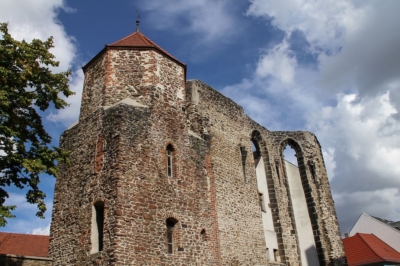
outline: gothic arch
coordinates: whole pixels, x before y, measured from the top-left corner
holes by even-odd
[[[181,220],[177,214],[175,212],[171,211],[166,211],[160,215],[161,220],[160,218],[158,221],[164,225],[162,226],[164,226],[167,220],[172,219],[176,221],[175,228],[176,245],[178,248],[182,248],[182,225]]]
[[[256,151],[260,153],[258,156],[262,156],[265,168],[265,173],[267,181],[269,199],[272,212],[272,217],[274,225],[274,230],[276,234],[277,238],[279,253],[282,263],[286,262],[285,252],[284,247],[282,232],[283,232],[282,227],[280,222],[279,211],[273,211],[274,210],[278,210],[278,201],[276,197],[275,188],[272,172],[272,168],[271,166],[269,153],[266,142],[258,130],[253,130],[251,135],[251,139],[256,149]]]
[[[294,150],[296,154],[301,182],[305,197],[313,234],[314,238],[314,242],[317,252],[320,265],[325,265],[325,259],[320,238],[321,233],[320,232],[318,222],[318,217],[316,214],[316,204],[311,192],[310,182],[307,173],[307,163],[301,145],[296,141],[291,138],[287,138],[280,143],[279,149],[280,158],[282,158],[282,165],[284,157],[283,152],[286,146],[290,146]],[[283,167],[284,171],[286,189],[289,196],[291,210],[290,211],[290,215],[292,219],[292,223],[296,231],[296,237],[298,245],[298,249],[300,249],[299,242],[296,225],[294,218],[292,198],[291,197],[286,167]]]
[[[178,176],[178,162],[179,164],[178,155],[178,151],[177,147],[172,141],[168,141],[163,148],[162,152],[163,156],[162,164],[164,167],[164,172],[166,176],[168,179],[173,178],[177,178]]]

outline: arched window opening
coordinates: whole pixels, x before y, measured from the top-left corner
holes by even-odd
[[[171,254],[173,253],[174,245],[174,228],[177,222],[178,222],[176,219],[172,218],[168,218],[166,221],[167,233],[166,232],[167,244],[167,251],[170,255]]]
[[[246,173],[246,166],[247,152],[246,148],[244,146],[240,146],[241,158],[242,163],[242,167],[244,182],[247,182]]]
[[[201,235],[201,239],[204,241],[206,241],[206,230],[204,229],[202,229],[200,235]]]
[[[173,157],[174,149],[172,145],[170,144],[169,144],[166,149],[167,159],[167,174],[168,178],[172,178],[173,176]]]
[[[280,262],[281,261],[280,258],[278,249],[273,249],[274,259],[274,261]]]
[[[318,182],[318,178],[317,177],[315,163],[313,161],[309,161],[308,164],[310,172],[314,181],[317,182]]]
[[[104,215],[104,202],[100,201],[98,201],[93,205],[92,210],[92,233],[91,237],[92,247],[91,254],[96,253],[103,250],[103,237]]]

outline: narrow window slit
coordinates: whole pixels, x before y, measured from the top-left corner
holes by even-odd
[[[244,146],[240,146],[241,157],[242,161],[242,168],[244,180],[245,184],[247,182],[246,173],[246,164],[247,152]]]
[[[166,233],[167,243],[167,252],[170,254],[172,254],[174,249],[174,233],[175,225],[178,221],[176,219],[172,218],[168,218],[166,221],[166,225],[167,229]]]
[[[167,157],[167,174],[168,178],[172,178],[173,176],[173,154],[174,150],[171,144],[169,145],[168,145],[166,149]]]

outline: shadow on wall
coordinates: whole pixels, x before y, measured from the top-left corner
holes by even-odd
[[[346,257],[343,257],[335,259],[331,260],[333,261],[333,264],[331,264],[336,266],[337,264],[337,266],[348,265],[347,262],[347,261]]]
[[[318,265],[319,263],[319,261],[315,261],[315,251],[316,251],[314,246],[307,248],[305,252],[306,257],[307,265],[311,266],[314,265]],[[317,264],[314,263],[318,262],[317,263]]]
[[[4,257],[0,258],[0,265],[9,266],[22,266],[24,264],[24,260],[22,256],[20,257],[22,258],[16,258]]]
[[[315,247],[310,247],[305,251],[307,263],[308,265],[309,266],[319,265],[320,263],[315,261],[314,256],[315,251]],[[336,266],[340,266],[347,265],[347,262],[345,257],[341,257],[342,258],[333,259],[331,264],[328,265]]]
[[[45,266],[50,266],[52,265],[52,261],[50,260],[37,260],[29,259],[23,256],[14,256],[12,257],[0,254],[0,265],[3,266],[21,266],[26,265]]]

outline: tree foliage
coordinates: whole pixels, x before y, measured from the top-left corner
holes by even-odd
[[[12,213],[16,206],[5,206],[5,200],[10,196],[5,188],[13,185],[19,188],[28,188],[26,196],[27,202],[38,205],[37,217],[43,218],[46,207],[44,201],[45,193],[39,189],[40,174],[56,175],[58,170],[56,162],[67,161],[67,152],[59,148],[50,145],[51,137],[45,130],[38,110],[45,111],[52,105],[57,109],[64,108],[69,104],[60,97],[61,93],[67,97],[73,94],[68,88],[68,79],[70,71],[54,74],[48,67],[57,67],[60,63],[54,60],[55,56],[48,50],[53,47],[53,37],[45,41],[35,39],[30,42],[14,40],[8,32],[8,25],[0,22],[0,30],[2,34],[0,38],[0,163],[0,226],[5,226],[7,218],[15,217]]]

